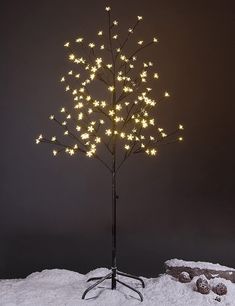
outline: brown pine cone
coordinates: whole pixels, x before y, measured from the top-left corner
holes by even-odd
[[[209,293],[211,289],[211,288],[207,280],[202,278],[199,278],[196,282],[196,284],[198,292],[200,292],[202,294],[209,294]]]
[[[191,278],[188,272],[182,272],[180,273],[178,278],[181,283],[187,283],[191,282]]]
[[[227,289],[226,285],[222,283],[218,283],[213,289],[213,291],[217,294],[221,296],[222,295],[228,294],[227,293]]]

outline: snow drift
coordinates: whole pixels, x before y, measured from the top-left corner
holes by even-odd
[[[0,305],[3,306],[66,306],[90,305],[105,306],[135,305],[148,306],[174,306],[197,306],[218,305],[235,306],[235,284],[228,280],[218,278],[210,280],[210,285],[214,286],[222,281],[228,288],[228,293],[220,297],[221,301],[217,301],[218,296],[212,291],[207,295],[203,295],[197,292],[195,283],[198,277],[194,277],[190,283],[185,284],[181,283],[175,278],[166,274],[161,275],[156,278],[143,278],[147,287],[144,290],[139,283],[134,280],[121,278],[123,281],[127,282],[139,290],[144,295],[144,302],[140,302],[137,295],[128,289],[120,285],[117,286],[117,290],[110,290],[110,280],[107,280],[87,294],[87,300],[81,300],[82,292],[90,285],[86,281],[89,277],[96,276],[101,276],[108,273],[108,269],[104,268],[99,268],[85,275],[72,271],[56,269],[33,273],[24,279],[4,280],[0,280]]]

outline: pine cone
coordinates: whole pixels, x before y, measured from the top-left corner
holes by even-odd
[[[191,278],[189,273],[187,272],[182,272],[180,273],[178,278],[181,283],[187,283],[191,282]]]
[[[221,296],[222,295],[228,294],[227,293],[227,289],[226,285],[222,283],[218,283],[213,289],[213,291],[217,294]]]
[[[198,292],[200,292],[202,294],[209,294],[209,293],[211,289],[211,288],[207,280],[202,278],[199,278],[196,282],[196,284]]]

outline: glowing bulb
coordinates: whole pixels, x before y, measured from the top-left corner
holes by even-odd
[[[104,108],[105,108],[106,104],[106,102],[105,101],[101,101],[101,107]]]
[[[81,133],[81,138],[84,139],[88,139],[89,137],[89,133],[83,133],[82,135]]]
[[[101,138],[100,137],[96,137],[95,140],[96,143],[100,143],[101,142]]]
[[[95,44],[93,43],[89,43],[89,45],[87,45],[91,48],[94,48],[95,46]]]
[[[115,86],[109,86],[108,89],[109,91],[113,92],[115,88],[113,87]]]
[[[74,54],[70,54],[69,57],[70,60],[74,60],[75,59],[75,55]]]
[[[94,80],[95,76],[95,74],[91,74],[90,77],[91,80]]]
[[[155,43],[159,42],[158,41],[158,40],[155,36],[153,39],[154,44]]]
[[[96,101],[96,99],[93,103],[94,106],[97,107],[99,106],[99,101]]]
[[[109,136],[112,134],[112,131],[109,129],[105,131],[105,134]]]
[[[88,128],[88,132],[91,132],[91,134],[94,130],[93,126],[89,126]]]
[[[143,18],[142,16],[141,16],[137,16],[137,17],[139,21],[144,19]]]
[[[81,127],[80,126],[76,126],[76,129],[78,132],[81,131]]]
[[[154,78],[156,79],[160,78],[159,77],[158,73],[154,73]]]
[[[143,44],[143,41],[138,41],[138,44],[141,45]]]
[[[96,62],[97,65],[100,65],[102,62],[102,58],[97,58],[95,62]]]
[[[128,30],[129,33],[133,34],[133,30],[134,29],[130,28]]]
[[[130,135],[127,135],[127,139],[130,141],[131,141],[135,138],[134,137],[132,134],[128,134]]]
[[[148,124],[146,120],[144,119],[142,119],[141,124],[142,122],[142,126],[143,128],[147,128],[148,126]]]
[[[53,150],[53,154],[55,157],[58,153],[56,150]]]
[[[76,74],[75,76],[76,78],[80,78],[80,74]]]
[[[118,21],[116,20],[114,20],[113,23],[113,25],[117,26],[118,25]]]
[[[67,129],[64,133],[64,135],[68,135],[68,131]]]
[[[180,130],[183,130],[184,129],[183,125],[180,124],[179,127]]]
[[[64,45],[64,47],[69,47],[70,43],[68,42],[67,41]]]
[[[116,110],[120,111],[122,109],[122,105],[120,104],[118,104],[115,106]]]
[[[103,45],[101,45],[100,49],[103,50],[104,50],[105,46]]]
[[[151,149],[150,152],[151,155],[156,155],[157,152],[156,149]]]
[[[68,86],[66,86],[66,91],[69,91],[70,89],[70,87]]]
[[[126,145],[123,147],[127,150],[131,149],[130,148],[130,145]]]
[[[92,157],[93,153],[91,151],[87,151],[86,155],[89,157]]]
[[[63,106],[60,111],[61,113],[65,112],[65,108]]]
[[[49,119],[52,120],[54,120],[54,115],[50,115]]]
[[[106,12],[107,11],[111,11],[111,7],[105,7]]]
[[[118,37],[117,33],[116,35],[113,36],[113,39],[117,39]]]
[[[81,43],[83,40],[83,38],[81,37],[77,38],[76,41],[77,43]]]
[[[54,135],[51,139],[51,141],[54,141],[52,142],[56,141],[56,137]]]
[[[167,92],[165,92],[164,95],[166,97],[170,97],[169,93]]]
[[[65,81],[65,78],[63,76],[60,81],[63,82]]]
[[[82,120],[83,118],[83,113],[81,111],[78,115],[78,120]]]
[[[110,116],[114,116],[115,112],[114,110],[110,110],[109,113]]]
[[[183,137],[179,137],[178,139],[179,141],[183,141]]]
[[[102,36],[103,34],[102,30],[101,32],[100,30],[98,33],[98,36]]]

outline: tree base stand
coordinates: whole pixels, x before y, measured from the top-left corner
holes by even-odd
[[[117,270],[117,268],[113,268],[112,267],[111,272],[104,276],[98,277],[93,277],[88,279],[87,282],[93,281],[97,280],[97,282],[92,285],[88,288],[86,289],[82,296],[82,299],[85,299],[86,294],[91,290],[101,283],[107,279],[111,279],[111,289],[116,289],[116,284],[119,283],[126,287],[135,292],[139,295],[141,302],[143,301],[143,295],[136,289],[125,283],[117,278],[117,275],[123,276],[127,278],[130,278],[138,280],[140,282],[141,282],[143,288],[145,288],[145,286],[144,281],[140,278],[136,276],[131,275]]]

